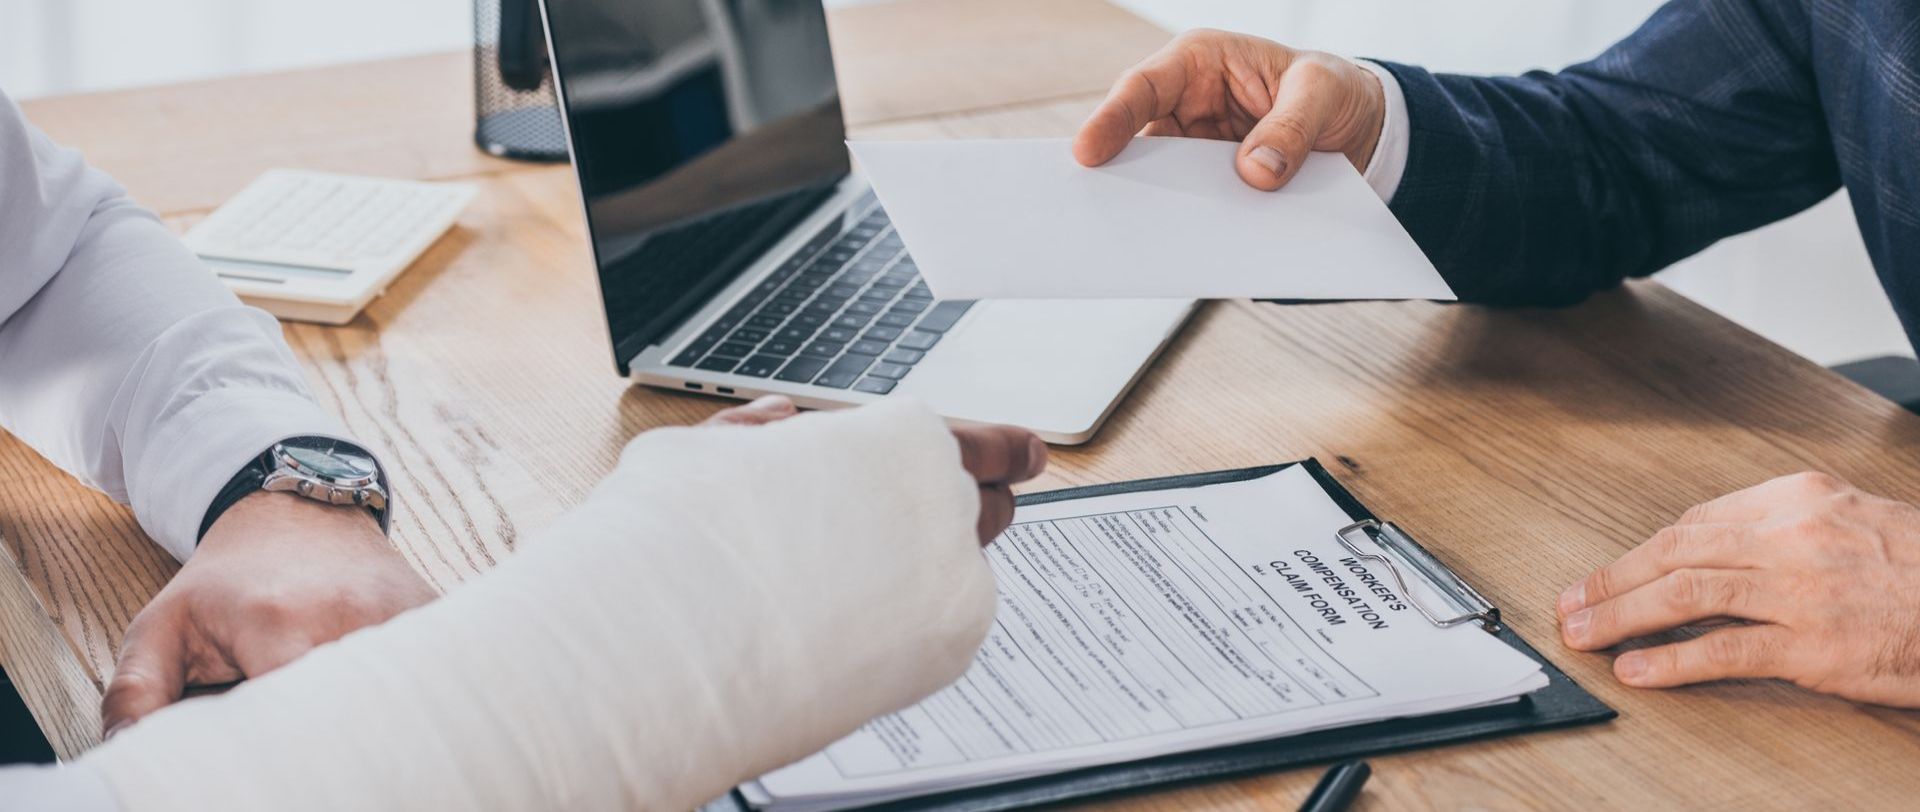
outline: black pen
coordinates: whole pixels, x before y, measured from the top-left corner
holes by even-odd
[[[1358,795],[1371,773],[1371,768],[1366,761],[1354,760],[1336,764],[1327,771],[1301,806],[1299,812],[1343,812]]]

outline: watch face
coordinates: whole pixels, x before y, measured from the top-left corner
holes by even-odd
[[[377,470],[372,460],[357,449],[330,441],[291,441],[281,444],[280,452],[294,468],[316,477],[337,482],[365,480],[375,476]]]

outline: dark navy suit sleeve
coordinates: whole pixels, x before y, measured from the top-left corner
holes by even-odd
[[[1495,78],[1433,74],[1419,68],[1383,62],[1399,81],[1408,103],[1410,142],[1407,169],[1390,207],[1464,300],[1503,304],[1568,304],[1629,277],[1648,275],[1721,239],[1774,221],[1811,206],[1837,189],[1841,181],[1811,71],[1806,11],[1796,0],[1673,0],[1639,30],[1594,60],[1559,72]]]

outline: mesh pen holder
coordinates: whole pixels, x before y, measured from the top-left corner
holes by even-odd
[[[475,143],[483,150],[498,157],[533,162],[559,162],[567,159],[567,143],[559,114],[536,0],[474,0]]]

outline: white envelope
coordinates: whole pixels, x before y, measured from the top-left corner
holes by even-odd
[[[849,142],[851,148],[935,295],[950,299],[1221,298],[1454,300],[1456,296],[1404,229],[1342,155],[1315,152],[1287,188],[1269,193],[1248,186],[1235,174],[1236,143],[1188,138],[1137,138],[1120,156],[1100,168],[1083,168],[1072,157],[1068,139]]]

